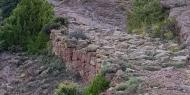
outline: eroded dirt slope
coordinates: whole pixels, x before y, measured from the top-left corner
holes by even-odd
[[[52,71],[50,71],[49,65],[41,63],[40,58],[34,57],[27,57],[26,55],[22,54],[16,54],[4,53],[0,53],[0,95],[53,95],[53,92],[58,83],[61,82],[65,80],[71,80],[75,81],[73,77],[70,73],[65,71],[65,69],[58,71],[55,69]]]

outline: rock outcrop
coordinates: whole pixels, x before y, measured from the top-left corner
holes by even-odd
[[[174,18],[175,19],[177,23],[177,27],[179,28],[179,36],[181,44],[185,46],[189,49],[189,55],[190,53],[190,0],[161,0],[161,4],[163,8],[168,8],[170,11],[169,16],[170,18]]]
[[[97,47],[89,43],[88,39],[84,40],[80,39],[77,40],[77,39],[73,37],[74,38],[69,38],[68,35],[66,35],[62,34],[60,30],[52,30],[50,37],[51,38],[52,46],[53,53],[64,60],[69,67],[69,69],[70,69],[76,73],[79,73],[82,78],[85,81],[83,82],[87,82],[94,78],[94,77],[98,71],[99,72],[100,68],[100,64],[96,64],[95,56],[96,58],[96,51]]]

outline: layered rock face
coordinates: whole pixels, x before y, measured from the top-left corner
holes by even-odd
[[[177,23],[177,25],[179,29],[180,42],[188,48],[190,52],[190,0],[161,0],[161,4],[163,8],[167,8],[170,9],[169,17],[172,18],[176,19]]]
[[[91,42],[89,44],[89,41],[81,40],[73,41],[73,39],[68,39],[65,35],[61,34],[61,31],[52,31],[51,36],[53,47],[53,53],[54,53],[65,60],[70,65],[73,70],[80,73],[81,77],[85,80],[90,80],[99,72],[101,67],[100,64],[103,61],[98,58],[102,56],[103,55],[97,54],[97,53],[100,46],[96,44],[102,43],[101,42],[99,37],[94,38],[96,34],[94,34],[90,31],[103,31],[110,32],[110,33],[118,29],[119,30],[124,30],[125,28],[125,18],[126,20],[124,13],[125,11],[120,8],[122,7],[117,4],[116,0],[63,0],[65,1],[50,0],[50,1],[55,7],[55,15],[58,16],[63,17],[67,17],[70,23],[68,29],[68,33],[76,32],[80,30],[84,33],[90,38]],[[97,48],[97,52],[95,51]]]
[[[69,38],[68,36],[61,33],[61,30],[52,30],[50,37],[51,38],[52,46],[53,53],[61,58],[66,62],[68,66],[71,66],[68,68],[73,70],[77,75],[77,73],[80,74],[81,77],[84,82],[88,82],[90,80],[95,76],[98,71],[99,73],[100,68],[99,64],[95,64],[95,58],[96,54],[95,52],[97,48],[96,46],[91,45],[87,39],[85,40],[80,39],[78,40],[75,38]]]

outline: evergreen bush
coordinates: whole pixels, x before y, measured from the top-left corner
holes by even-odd
[[[41,53],[43,49],[47,48],[48,44],[47,46],[49,40],[49,36],[45,33],[43,32],[39,32],[35,40],[30,40],[30,41],[27,45],[27,49],[29,53],[33,54],[37,53]]]
[[[60,26],[68,27],[68,20],[66,18],[60,17],[56,17],[55,19],[47,24],[42,28],[42,32],[46,32],[46,33],[50,34],[51,30],[54,29],[59,29],[62,27]]]
[[[37,37],[43,26],[48,23],[53,19],[53,9],[49,3],[45,0],[22,0],[13,11],[12,15],[5,19],[0,29],[1,30],[0,37],[0,41],[3,41],[3,45],[4,49],[8,49],[9,47],[16,46],[22,47],[25,50],[27,50],[28,44],[34,43],[39,37]],[[35,46],[35,44],[34,44],[34,48]],[[41,46],[40,47],[41,49]]]

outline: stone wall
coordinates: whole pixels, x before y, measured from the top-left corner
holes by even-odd
[[[66,35],[62,34],[60,30],[53,30],[51,33],[50,37],[51,39],[53,53],[64,60],[69,68],[70,70],[71,68],[73,72],[78,73],[79,73],[82,78],[85,81],[83,82],[87,82],[94,78],[94,77],[100,70],[100,65],[98,64],[96,64],[95,59],[96,53],[94,52],[88,52],[83,49],[78,49],[75,47],[69,47],[68,44],[71,43],[67,41],[68,39]]]

